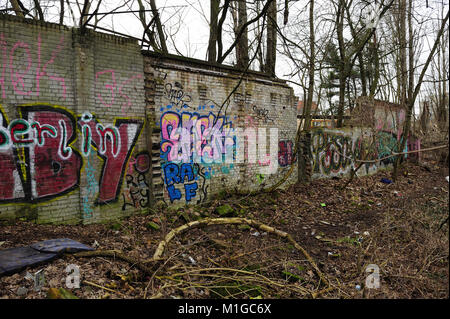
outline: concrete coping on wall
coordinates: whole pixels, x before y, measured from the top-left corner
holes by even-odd
[[[4,24],[8,21],[12,21],[21,23],[29,25],[34,25],[46,28],[49,28],[62,31],[72,31],[72,32],[82,36],[90,36],[104,39],[113,41],[119,44],[134,44],[138,47],[138,41],[133,38],[129,38],[112,34],[101,32],[86,28],[83,30],[79,28],[75,27],[70,27],[65,25],[28,18],[24,18],[13,15],[7,14],[0,14],[0,19]]]
[[[19,22],[30,25],[35,25],[50,28],[62,30],[66,30],[67,31],[71,29],[71,28],[67,26],[49,22],[44,21],[35,19],[18,17],[18,16],[7,14],[0,14],[0,21],[7,22],[5,21],[10,21]]]
[[[164,53],[155,52],[146,50],[142,50],[142,55],[151,58],[156,62],[152,64],[161,67],[210,75],[224,77],[239,78],[244,70],[237,69],[236,67],[208,61],[201,60],[193,58]],[[271,77],[264,73],[247,69],[246,74],[246,79],[264,83],[268,85],[276,85],[288,88],[291,88],[284,80]]]

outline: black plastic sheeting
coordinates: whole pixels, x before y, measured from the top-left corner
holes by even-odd
[[[80,251],[91,251],[95,249],[73,240],[65,238],[62,239],[53,239],[35,243],[29,246],[5,249],[6,250],[0,250],[0,276],[12,274],[21,270],[26,267],[32,266],[49,261],[63,253],[72,253]]]

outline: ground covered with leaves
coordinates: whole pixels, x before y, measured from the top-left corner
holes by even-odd
[[[162,207],[150,210],[145,214],[107,224],[70,226],[41,225],[19,221],[14,225],[0,225],[0,249],[23,246],[39,241],[57,238],[70,238],[95,247],[97,251],[114,250],[127,257],[128,261],[112,256],[92,256],[84,257],[68,254],[45,264],[29,268],[13,275],[0,277],[0,298],[46,298],[60,288],[64,288],[78,298],[449,298],[449,209],[448,198],[449,184],[445,178],[449,173],[448,167],[430,161],[420,165],[408,164],[404,166],[396,183],[386,184],[381,182],[381,178],[390,178],[390,172],[383,171],[373,175],[355,179],[343,190],[347,178],[316,180],[307,185],[293,185],[285,190],[249,196],[222,194],[205,206],[170,209]],[[315,268],[302,251],[292,243],[274,233],[255,228],[247,224],[217,225],[188,229],[174,237],[165,248],[163,258],[157,262],[150,262],[159,242],[173,229],[194,220],[239,217],[257,221],[287,234],[306,251],[327,280],[322,280]],[[65,268],[71,263],[80,267],[81,284],[79,289],[67,289]],[[35,273],[43,268],[45,283],[40,291],[34,291],[33,282],[25,277],[26,273]],[[375,284],[379,274],[379,285]]]

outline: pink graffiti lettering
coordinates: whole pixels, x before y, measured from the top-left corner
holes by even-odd
[[[105,84],[104,87],[110,91],[111,100],[110,103],[105,102],[104,98],[103,97],[100,93],[97,94],[97,98],[98,98],[101,104],[107,107],[111,107],[113,105],[115,96],[116,81],[115,76],[115,71],[113,70],[106,70],[98,72],[97,72],[95,77],[97,83],[99,79],[99,76],[110,73],[112,83],[108,84]]]
[[[15,93],[22,95],[29,95],[32,91],[25,91],[25,84],[23,79],[25,75],[27,75],[30,69],[32,64],[31,55],[28,44],[23,42],[19,41],[13,47],[10,52],[9,65],[11,80]],[[14,60],[14,52],[19,48],[23,48],[27,55],[27,66],[24,72],[25,73],[21,73],[15,69],[13,64]],[[22,87],[22,89],[17,88],[19,83]]]
[[[229,146],[231,142],[226,138],[230,135],[232,123],[226,123],[223,116],[217,117],[211,113],[208,115],[200,116],[196,113],[183,112],[181,116],[177,113],[168,111],[161,116],[160,122],[162,139],[161,146],[161,152],[167,156],[167,161],[178,161],[189,162],[192,156],[194,160],[199,158],[206,159],[210,162],[215,161],[222,160],[222,155],[226,153],[227,149],[224,145],[223,137],[225,137],[225,144]]]
[[[52,80],[60,82],[63,89],[63,98],[66,99],[66,92],[65,79],[61,77],[56,76],[47,74],[47,69],[48,65],[53,64],[59,52],[62,50],[64,38],[65,37],[61,36],[59,43],[56,49],[51,53],[51,57],[48,62],[44,64],[41,70],[41,37],[39,33],[38,38],[38,64],[36,74],[36,93],[38,97],[40,93],[40,79],[45,76],[47,76]]]
[[[123,114],[125,115],[126,111],[126,110],[130,108],[132,104],[130,99],[128,95],[126,95],[123,91],[124,87],[130,83],[134,80],[138,79],[142,79],[142,75],[140,74],[133,76],[121,83],[121,84],[119,87],[119,95],[126,100],[125,101],[122,105],[121,108]]]
[[[31,52],[31,48],[28,43],[21,41],[14,43],[8,53],[8,44],[3,34],[0,34],[0,46],[2,61],[2,69],[0,83],[2,90],[2,98],[6,97],[5,87],[7,82],[5,78],[6,76],[6,68],[9,69],[10,82],[14,91],[14,94],[28,96],[32,94],[33,90],[33,83],[29,79],[32,72],[33,62]],[[63,90],[62,96],[65,100],[66,96],[66,87],[64,78],[55,74],[49,74],[47,69],[49,65],[54,64],[63,47],[64,38],[62,35],[57,46],[51,53],[50,59],[41,67],[41,51],[42,41],[39,33],[37,44],[37,57],[34,94],[36,96],[40,96],[40,82],[42,78],[46,76],[53,81],[59,82]],[[20,64],[22,68],[19,67]]]

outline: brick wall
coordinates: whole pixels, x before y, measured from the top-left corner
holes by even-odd
[[[393,104],[364,99],[359,100],[349,127],[341,129],[315,129],[299,141],[301,158],[300,165],[294,153],[297,123],[296,99],[291,88],[282,81],[251,70],[244,75],[235,68],[192,59],[141,51],[136,41],[88,30],[84,32],[58,25],[4,15],[0,17],[0,219],[28,218],[41,223],[90,223],[107,221],[146,210],[160,200],[171,206],[206,203],[220,192],[253,191],[276,184],[292,167],[292,173],[284,186],[296,182],[299,171],[304,179],[347,175],[358,163],[354,159],[379,159],[391,154],[396,147],[406,113]],[[392,159],[365,164],[357,174],[369,174],[392,164]],[[409,138],[405,150],[420,149],[420,141]]]
[[[319,128],[311,130],[311,141],[310,146],[311,176],[313,179],[320,178],[330,178],[336,176],[340,177],[349,175],[352,168],[356,169],[360,163],[355,160],[376,160],[383,151],[392,144],[396,144],[396,139],[389,135],[378,135],[372,128],[346,127],[333,129],[325,128]],[[375,173],[378,169],[388,167],[392,164],[390,160],[385,162],[369,163],[365,164],[357,171],[357,175],[360,176]]]
[[[155,199],[161,199],[171,205],[195,204],[210,200],[212,195],[221,191],[251,191],[274,184],[284,175],[291,165],[296,165],[296,158],[293,154],[296,130],[296,116],[295,101],[292,89],[281,81],[272,80],[260,73],[251,72],[242,78],[241,73],[231,68],[204,62],[172,56],[162,57],[152,53],[147,53],[144,61],[148,86],[147,109],[154,111],[152,138],[152,158],[153,190]],[[286,184],[296,180],[296,168]],[[209,133],[215,130],[221,138],[215,138]],[[246,128],[249,138],[248,142],[242,134]],[[184,137],[189,142],[183,143]]]
[[[296,114],[293,90],[282,81],[271,79],[260,73],[250,72],[244,77],[233,68],[200,61],[167,56],[163,58],[153,53],[141,52],[136,41],[86,30],[83,34],[77,29],[4,15],[0,15],[0,201],[0,219],[24,217],[42,223],[87,223],[102,222],[146,210],[160,199],[171,205],[195,204],[210,200],[214,194],[223,191],[255,190],[276,183],[297,160],[293,153],[296,127]],[[187,135],[198,138],[192,145],[176,136],[177,128],[188,130]],[[174,145],[186,145],[185,152],[176,152]],[[286,185],[297,179],[295,168]],[[186,161],[176,161],[181,155]]]
[[[312,129],[311,134],[310,150],[311,174],[312,179],[321,178],[325,178],[349,176],[352,168],[357,169],[361,163],[357,160],[365,161],[357,171],[357,176],[372,174],[381,169],[389,169],[393,167],[395,157],[390,157],[394,152],[398,152],[399,142],[396,134],[390,131],[381,130],[376,127],[346,127],[333,129],[324,128]],[[405,146],[404,152],[420,149],[420,141],[415,139],[409,138]],[[417,153],[404,155],[404,159],[413,160],[417,160]]]
[[[68,223],[91,223],[126,215],[147,206],[149,202],[148,178],[149,160],[146,143],[144,86],[142,57],[136,42],[104,34],[91,32],[80,34],[80,30],[2,15],[0,21],[0,172],[0,219],[20,217],[35,219],[39,222]]]

